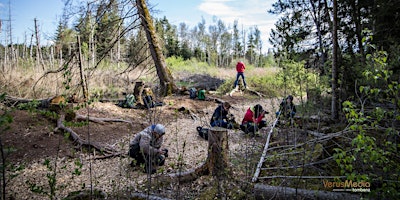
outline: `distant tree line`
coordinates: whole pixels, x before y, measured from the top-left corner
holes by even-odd
[[[81,44],[82,54],[89,66],[94,67],[101,61],[105,59],[112,63],[128,63],[129,66],[134,67],[148,62],[148,51],[145,34],[140,22],[135,3],[130,1],[121,0],[87,2],[83,1],[76,4],[71,1],[65,1],[64,9],[53,38],[54,43],[48,47],[40,44],[40,33],[36,27],[29,38],[25,37],[24,43],[16,44],[10,43],[0,47],[3,68],[13,66],[19,59],[36,60],[38,66],[44,67],[45,63],[50,63],[67,60],[76,53],[78,37]],[[222,67],[230,66],[235,59],[245,59],[251,64],[258,66],[265,66],[267,57],[264,52],[260,31],[257,26],[246,29],[240,28],[237,20],[233,22],[233,27],[230,27],[221,20],[214,17],[213,24],[207,25],[204,19],[196,26],[191,28],[183,22],[177,26],[170,23],[167,18],[162,18],[153,20],[161,44],[163,48],[163,52],[166,57],[175,56],[187,59],[195,58],[199,61],[206,62],[210,65]],[[13,36],[5,34],[10,40]]]

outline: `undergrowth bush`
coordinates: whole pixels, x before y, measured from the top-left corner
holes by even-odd
[[[371,54],[367,55],[367,62],[371,67],[367,67],[363,74],[366,78],[369,84],[360,86],[357,92],[357,102],[346,101],[343,103],[344,111],[349,124],[349,128],[352,134],[351,144],[341,144],[341,147],[336,148],[334,156],[340,170],[341,174],[346,176],[348,180],[360,182],[368,182],[371,186],[369,196],[379,199],[399,199],[400,195],[398,191],[400,188],[399,177],[400,171],[400,160],[398,156],[399,142],[399,131],[396,126],[400,120],[400,100],[398,97],[400,90],[400,84],[391,77],[392,73],[386,64],[386,53],[379,51]]]

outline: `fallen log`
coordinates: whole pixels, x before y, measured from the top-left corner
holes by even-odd
[[[359,195],[351,194],[339,192],[333,192],[317,190],[313,190],[299,189],[287,187],[274,186],[259,184],[255,184],[254,189],[255,199],[313,199],[338,200],[336,199],[357,200],[362,197]]]
[[[52,97],[43,99],[28,99],[15,97],[9,96],[7,95],[2,102],[5,105],[9,107],[15,107],[21,104],[28,103],[32,102],[37,101],[38,103],[37,107],[40,108],[48,108],[50,104],[52,99],[56,97]]]
[[[158,179],[162,182],[169,183],[173,182],[174,183],[178,182],[181,183],[186,183],[191,182],[204,175],[210,174],[209,173],[207,163],[203,163],[202,165],[194,169],[190,169],[186,171],[182,172],[172,173],[159,176]]]
[[[75,119],[79,121],[83,121],[87,120],[98,123],[103,124],[106,122],[118,122],[129,123],[133,129],[133,122],[129,120],[118,119],[108,118],[99,118],[87,116],[82,115],[78,114],[77,114],[75,118]]]
[[[57,126],[54,131],[55,132],[59,130],[62,130],[69,133],[74,143],[77,144],[78,148],[84,147],[88,148],[92,148],[102,153],[102,155],[109,157],[121,155],[122,153],[109,146],[104,146],[100,144],[93,142],[84,140],[74,131],[71,128],[64,126],[63,122],[65,118],[65,114],[61,114],[59,119],[57,121]]]

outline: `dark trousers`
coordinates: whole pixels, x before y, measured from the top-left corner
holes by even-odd
[[[232,129],[233,127],[232,123],[229,123],[223,120],[215,120],[214,122],[210,124],[212,128],[213,127],[221,127],[225,128]]]
[[[241,130],[245,132],[246,134],[249,133],[255,133],[260,129],[267,126],[267,122],[264,120],[262,120],[259,124],[251,123],[251,122],[240,125]]]
[[[149,169],[155,169],[155,166],[161,166],[165,164],[165,155],[150,156],[149,154],[145,154],[140,151],[140,147],[139,144],[134,144],[136,145],[131,145],[129,150],[128,155],[134,159],[136,161],[135,165],[138,166],[145,164],[146,173],[148,170]],[[167,151],[169,150],[164,149]]]
[[[244,73],[242,72],[238,72],[237,75],[234,85],[234,87],[235,89],[238,84],[239,79],[241,76],[243,81],[244,87],[246,87],[246,83]]]

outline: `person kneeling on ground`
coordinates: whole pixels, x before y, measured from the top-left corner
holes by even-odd
[[[231,107],[230,103],[229,102],[225,102],[221,104],[220,104],[215,110],[210,121],[211,128],[212,127],[221,127],[231,129],[234,127],[234,116],[231,114],[229,114],[229,110]]]
[[[134,161],[132,161],[131,166],[139,166],[145,163],[145,173],[156,173],[156,166],[160,166],[164,165],[166,156],[168,158],[168,149],[160,149],[163,142],[163,137],[165,133],[165,127],[160,124],[155,124],[157,125],[152,125],[146,128],[142,131],[138,133],[135,137],[130,143],[130,147],[128,153],[130,157],[134,158]]]
[[[284,99],[283,100],[280,104],[279,109],[276,113],[276,117],[280,116],[281,118],[290,119],[294,118],[294,117],[296,113],[296,108],[294,104],[293,103],[293,97],[292,95],[288,95],[288,97]]]
[[[258,135],[258,130],[262,128],[267,126],[267,124],[266,120],[262,120],[268,112],[264,111],[263,107],[259,104],[249,108],[246,113],[244,117],[240,126],[241,130],[245,132],[247,135],[247,133],[251,133],[251,135]]]

